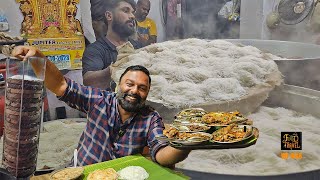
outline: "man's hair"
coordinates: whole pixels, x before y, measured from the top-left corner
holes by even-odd
[[[143,3],[147,1],[144,0],[139,0],[137,1],[137,5],[139,5],[139,6],[143,4]],[[150,4],[150,1],[149,2]]]
[[[136,4],[134,0],[103,0],[104,12],[107,11],[112,11],[118,6],[120,2],[126,2],[131,5],[134,10],[136,10]]]
[[[104,23],[108,26],[108,23],[106,19],[105,14],[106,11],[111,11],[112,13],[114,9],[118,6],[120,2],[126,2],[130,4],[135,11],[136,9],[136,4],[134,0],[103,0],[104,11],[103,16]]]
[[[134,66],[129,66],[120,77],[119,82],[120,82],[122,78],[127,72],[132,71],[140,71],[144,73],[148,76],[149,80],[149,87],[151,84],[151,80],[150,73],[144,66],[138,65],[132,65]]]

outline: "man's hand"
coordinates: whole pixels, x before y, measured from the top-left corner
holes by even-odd
[[[94,71],[90,71],[86,72],[83,76],[83,84],[86,86],[90,86],[102,89],[105,89],[110,88],[110,82],[112,81],[111,76],[111,68],[110,70],[111,64],[110,66],[102,70]]]
[[[46,64],[45,77],[44,82],[46,87],[58,96],[62,96],[67,88],[67,84],[62,74],[59,70],[55,65],[55,64],[48,60],[45,56],[41,51],[34,47],[28,46],[17,46],[12,52],[12,56],[16,57],[21,60],[27,60],[28,57],[36,56],[37,57],[45,58],[46,60]],[[33,69],[36,74],[39,74],[36,72],[41,72],[43,68],[43,64],[37,64],[35,61],[32,65]]]
[[[12,52],[12,56],[13,56],[21,60],[27,60],[28,57],[36,56],[37,57],[45,57],[45,55],[40,51],[36,48],[31,46],[17,46],[17,48],[16,46]]]
[[[144,46],[147,45],[148,45],[148,38],[138,33],[138,41],[142,43]]]
[[[138,33],[138,40],[141,44],[142,43],[143,46],[147,46],[151,44],[153,44],[157,42],[157,36],[152,35],[148,37],[146,36],[144,36]]]
[[[156,159],[157,161],[160,165],[169,167],[172,166],[177,163],[184,160],[189,155],[190,151],[191,150],[182,150],[176,149],[170,146],[166,146],[158,151],[156,155]]]

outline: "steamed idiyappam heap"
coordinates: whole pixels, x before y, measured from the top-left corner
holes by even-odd
[[[152,83],[150,92],[148,96],[148,100],[155,102],[161,103],[169,107],[175,107],[190,106],[212,101],[221,101],[236,100],[248,94],[249,89],[258,85],[267,85],[267,77],[271,74],[278,74],[279,80],[281,76],[276,64],[273,60],[281,58],[271,54],[263,52],[255,47],[249,46],[242,46],[230,43],[224,40],[214,40],[210,41],[197,39],[187,39],[180,41],[169,41],[150,45],[137,51],[133,54],[129,55],[125,61],[116,62],[116,68],[114,68],[113,77],[116,82],[127,67],[133,65],[143,65],[150,71],[151,75]]]

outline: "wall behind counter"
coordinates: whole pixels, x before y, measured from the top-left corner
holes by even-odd
[[[17,2],[14,0],[1,0],[0,3],[0,14],[2,14],[6,16],[9,24],[9,31],[8,33],[13,36],[18,36],[20,35],[21,23],[23,20],[23,16],[19,8],[19,3],[15,3]]]
[[[57,98],[51,91],[47,90],[48,101],[49,105],[50,116],[51,120],[55,120],[57,116],[56,115],[56,108],[64,106],[66,109],[66,117],[69,118],[76,118],[80,117],[80,111],[73,109],[70,107],[65,103],[57,99]],[[68,71],[64,70],[62,71],[65,75],[65,76],[81,84],[83,83],[82,74],[82,70],[76,70]]]
[[[306,17],[303,21],[297,24],[293,25],[286,25],[281,23],[274,29],[269,29],[266,24],[266,19],[269,13],[274,12],[280,0],[241,0],[241,9],[240,32],[240,39],[258,39],[273,40],[290,41],[308,43],[320,43],[320,37],[319,32],[314,32],[309,30],[308,26],[311,16]]]

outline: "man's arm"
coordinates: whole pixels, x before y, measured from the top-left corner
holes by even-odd
[[[88,86],[97,87],[102,89],[106,89],[106,88],[110,87],[110,83],[112,79],[111,80],[111,75],[110,66],[102,70],[94,71],[90,71],[86,72],[83,76],[83,81],[84,85]]]
[[[71,107],[83,112],[88,112],[89,108],[97,101],[103,96],[100,90],[96,88],[86,87],[68,79],[69,85],[63,75],[55,65],[49,60],[36,48],[29,46],[18,46],[13,50],[12,55],[17,58],[23,60],[27,60],[27,58],[32,56],[46,58],[46,66],[44,83],[47,88],[58,96],[59,96],[59,99],[67,103]],[[43,65],[36,61],[32,61],[32,66],[35,74],[39,74],[40,71],[42,71]],[[72,90],[69,89],[72,88]]]
[[[163,166],[171,166],[177,163],[186,159],[190,152],[190,150],[179,150],[174,148],[170,146],[166,146],[158,151],[156,155],[156,159],[159,164]]]
[[[153,35],[148,37],[150,39],[148,39],[145,37],[139,34],[138,35],[138,43],[139,41],[142,45],[142,47],[147,46],[151,44],[156,43],[157,39],[157,38],[158,37]]]
[[[27,60],[27,58],[32,56],[41,57],[46,59],[46,67],[44,83],[47,88],[58,96],[62,96],[65,92],[67,88],[67,84],[63,76],[63,75],[55,65],[55,64],[48,60],[45,56],[41,51],[34,47],[28,46],[16,46],[12,53],[12,56],[16,57],[21,60]],[[41,64],[37,64],[37,62],[33,62],[32,65],[35,72],[37,74],[42,70],[42,66]]]
[[[156,43],[157,41],[157,29],[156,24],[152,19],[151,22],[150,33],[148,43],[151,44]]]
[[[179,150],[172,147],[168,145],[168,143],[157,140],[156,139],[157,136],[162,136],[163,134],[164,125],[162,119],[159,115],[157,115],[152,118],[154,118],[151,123],[150,128],[148,135],[148,145],[150,148],[150,153],[152,157],[153,161],[157,161],[160,165],[169,167],[183,160],[187,157],[190,152],[189,150]]]
[[[149,38],[148,42],[149,46],[151,44],[153,44],[157,42],[157,36],[153,35],[150,35]]]
[[[98,88],[105,89],[108,87],[110,87],[111,75],[109,67],[105,68],[104,55],[101,53],[105,52],[100,48],[91,44],[86,49],[84,53],[82,58],[83,72],[83,84],[87,86],[97,87]],[[110,59],[110,63],[112,62]]]

